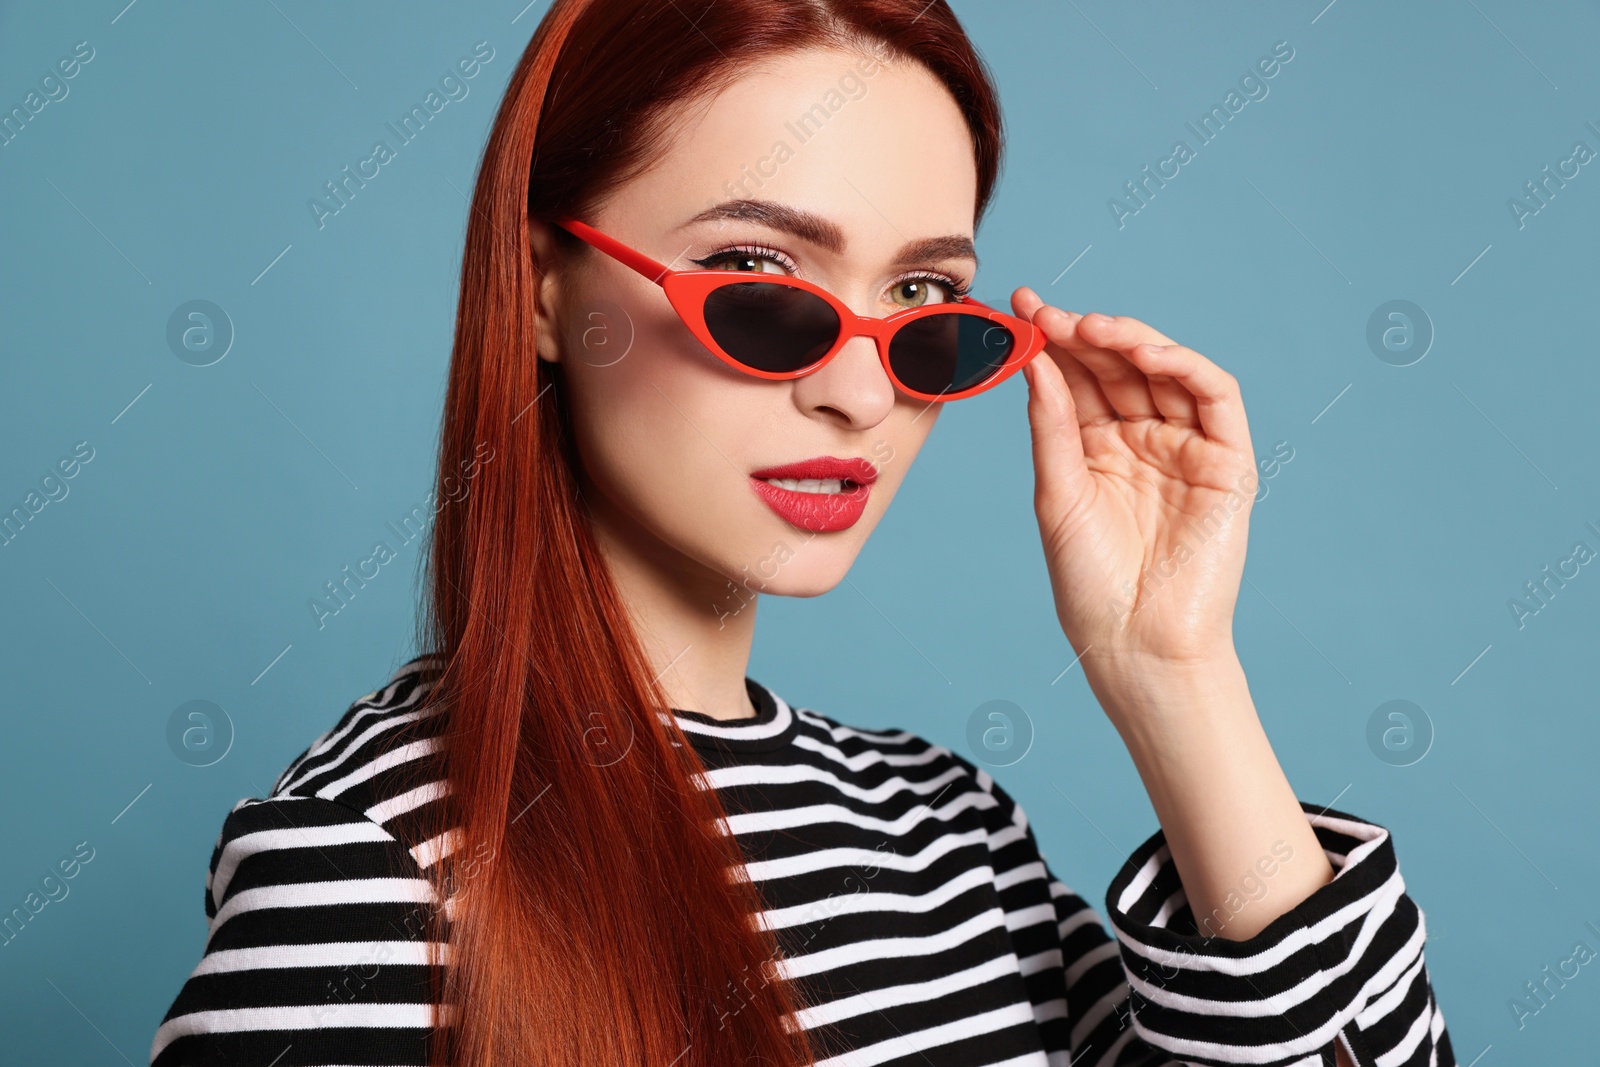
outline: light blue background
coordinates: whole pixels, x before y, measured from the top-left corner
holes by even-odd
[[[1241,379],[1258,454],[1294,449],[1255,508],[1235,633],[1261,715],[1298,796],[1387,825],[1429,930],[1428,963],[1461,1063],[1549,1063],[1593,1044],[1600,978],[1590,965],[1520,1030],[1507,1003],[1600,923],[1594,675],[1600,572],[1587,566],[1520,630],[1506,603],[1581,540],[1600,550],[1593,324],[1600,165],[1589,164],[1520,229],[1506,203],[1581,140],[1600,150],[1595,5],[1494,0],[1201,5],[967,1],[956,6],[999,79],[1010,137],[1001,193],[980,234],[983,298],[1027,283],[1066,308],[1133,314],[1213,358]],[[546,3],[327,5],[294,0],[238,5],[110,1],[6,6],[0,18],[0,108],[10,109],[81,39],[96,55],[13,142],[1,148],[0,506],[9,511],[81,439],[95,456],[0,555],[6,744],[0,746],[6,829],[0,911],[20,906],[46,870],[86,839],[95,857],[0,955],[0,1009],[10,1062],[144,1063],[152,1031],[202,950],[204,873],[221,820],[412,651],[415,543],[319,632],[306,602],[427,495],[457,294],[467,192],[497,99]],[[986,700],[1014,701],[1036,732],[1028,755],[994,773],[1025,805],[1055,869],[1100,909],[1112,872],[1158,826],[1132,763],[1085,687],[1054,617],[1034,517],[1023,380],[949,410],[847,581],[820,599],[765,601],[750,673],[792,701],[862,726],[902,726],[969,755],[967,724]],[[496,50],[478,78],[320,231],[305,203],[481,40]],[[1254,101],[1120,229],[1106,203],[1177,140],[1280,40],[1295,54]],[[227,358],[201,369],[177,360],[164,339],[169,314],[194,298],[221,304],[237,331]],[[226,758],[196,769],[168,750],[168,716],[192,698],[221,704],[237,732]],[[1393,298],[1420,304],[1437,332],[1425,359],[1397,368],[1367,347],[1368,316]],[[1425,758],[1397,768],[1368,748],[1368,717],[1391,698],[1417,703],[1435,731]]]

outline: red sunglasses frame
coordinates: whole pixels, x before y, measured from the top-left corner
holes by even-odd
[[[707,349],[737,371],[768,380],[791,380],[816,371],[831,361],[848,341],[857,336],[872,336],[887,377],[903,392],[921,400],[941,402],[966,398],[991,389],[1017,372],[1045,347],[1045,333],[1027,320],[1000,311],[969,296],[956,301],[902,310],[883,317],[861,316],[828,291],[807,280],[787,276],[761,274],[759,281],[791,286],[816,295],[832,307],[841,322],[839,336],[825,354],[814,363],[797,371],[770,371],[749,367],[722,349],[704,322],[705,299],[720,286],[750,282],[750,271],[673,270],[581,221],[563,216],[550,221],[661,286],[675,311]],[[909,387],[895,374],[889,359],[889,345],[896,332],[906,324],[935,314],[975,314],[1006,328],[1015,340],[1014,348],[993,375],[976,385],[960,391],[932,394]]]

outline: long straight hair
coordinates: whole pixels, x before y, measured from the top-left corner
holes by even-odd
[[[536,357],[532,315],[540,269],[532,257],[528,219],[562,213],[581,218],[670,147],[672,120],[684,105],[732,83],[759,61],[826,45],[921,63],[947,87],[969,124],[978,174],[975,218],[981,218],[997,179],[1002,139],[999,107],[987,68],[944,0],[554,0],[519,61],[489,134],[469,209],[454,346],[440,436],[437,498],[452,500],[438,511],[424,555],[428,587],[418,620],[420,642],[438,664],[430,695],[448,724],[438,742],[446,778],[433,836],[449,843],[428,869],[440,907],[431,912],[433,1030],[429,1062],[467,1067],[592,1064],[691,1067],[757,1062],[786,1067],[822,1056],[790,1016],[805,1007],[781,968],[779,943],[754,920],[762,903],[700,762],[670,712],[596,542],[578,491],[577,460],[559,365]]]

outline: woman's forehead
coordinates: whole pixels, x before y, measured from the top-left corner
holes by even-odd
[[[664,232],[683,229],[704,212],[730,202],[753,201],[788,204],[830,221],[849,246],[870,233],[872,247],[892,256],[911,238],[971,233],[977,175],[971,137],[958,105],[935,76],[916,63],[883,64],[868,56],[832,49],[816,49],[774,59],[718,92],[703,105],[688,108],[663,141],[662,158],[617,193],[606,214],[613,220]]]

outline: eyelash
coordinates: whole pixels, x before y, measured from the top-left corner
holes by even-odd
[[[719,250],[703,258],[690,261],[707,270],[706,265],[736,254],[744,254],[770,259],[791,271],[798,269],[790,258],[777,250],[763,245],[752,244],[735,246]],[[960,301],[971,292],[972,286],[949,275],[938,272],[922,270],[911,272],[896,279],[893,284],[898,285],[910,281],[924,280],[936,282],[945,286],[951,297],[952,302]]]

